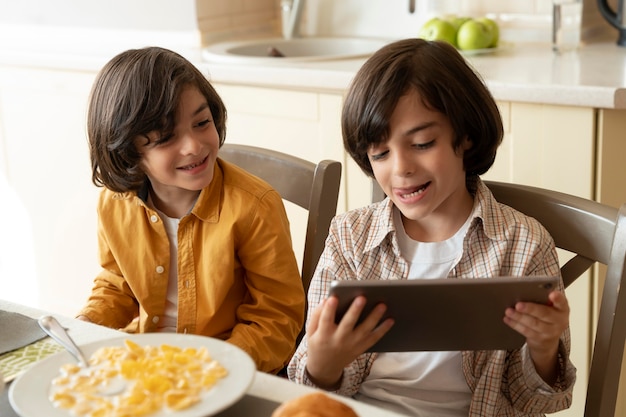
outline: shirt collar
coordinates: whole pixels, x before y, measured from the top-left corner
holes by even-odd
[[[367,252],[379,247],[385,239],[390,239],[392,248],[395,255],[400,256],[400,251],[396,234],[395,225],[393,219],[393,209],[394,205],[391,200],[387,197],[383,201],[373,204],[374,208],[372,215],[375,223],[374,232],[369,235],[367,241],[364,246],[364,251]]]
[[[219,219],[220,208],[222,205],[224,182],[224,174],[222,165],[220,160],[218,159],[214,167],[213,178],[211,182],[207,187],[203,188],[190,214],[194,215],[201,220],[207,222],[216,223]]]
[[[209,222],[217,222],[219,218],[219,207],[221,206],[223,178],[223,172],[219,163],[215,163],[213,178],[209,186],[202,189],[190,213],[194,215],[201,220]],[[151,207],[148,203],[150,186],[149,180],[146,179],[140,189],[135,193],[125,193],[121,194],[129,197],[133,194],[140,200],[138,203],[147,207]],[[217,204],[209,204],[213,201],[217,202]]]
[[[490,240],[502,241],[507,239],[506,234],[506,224],[504,221],[502,212],[497,201],[485,183],[476,176],[475,189],[475,198],[477,205],[472,222],[471,230],[477,226],[482,227],[484,233]]]

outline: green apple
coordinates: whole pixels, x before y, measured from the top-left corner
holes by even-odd
[[[456,46],[456,38],[457,32],[453,24],[446,20],[438,17],[434,17],[426,22],[419,31],[419,37],[428,40],[442,40]]]
[[[466,50],[485,49],[492,43],[493,37],[491,30],[483,23],[475,19],[470,19],[461,25],[457,33],[457,39],[456,39],[458,48],[462,50]]]
[[[493,20],[489,18],[485,17],[484,17],[477,19],[477,20],[484,24],[488,27],[492,34],[492,40],[489,46],[487,47],[491,48],[494,48],[498,46],[499,38],[499,27],[497,23]]]
[[[458,30],[462,24],[471,19],[470,17],[464,16],[450,16],[447,20],[451,22],[457,31],[459,31]]]

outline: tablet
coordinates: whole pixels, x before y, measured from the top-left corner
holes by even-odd
[[[388,280],[336,280],[331,283],[329,294],[338,297],[337,323],[344,314],[356,296],[363,295],[368,300],[361,319],[367,315],[376,304],[385,303],[388,307],[384,318],[391,317],[396,321],[386,335],[369,350],[373,352],[429,351],[488,350],[509,350],[521,347],[526,338],[503,323],[506,308],[514,306],[517,301],[526,301],[547,304],[549,293],[558,287],[559,277],[509,277],[462,279],[448,278],[440,279]]]

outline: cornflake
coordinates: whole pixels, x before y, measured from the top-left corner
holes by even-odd
[[[205,347],[193,348],[182,348],[165,344],[158,347],[140,345],[127,339],[123,346],[99,348],[90,358],[88,369],[74,364],[62,365],[59,375],[53,380],[50,400],[55,407],[68,410],[75,416],[88,417],[131,417],[146,416],[161,411],[179,411],[190,407],[200,401],[202,393],[212,388],[217,382],[228,374],[227,370],[212,358]],[[122,380],[124,385],[123,389],[117,393],[107,393],[107,388]]]

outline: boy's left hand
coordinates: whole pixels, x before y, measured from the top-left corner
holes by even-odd
[[[569,325],[569,315],[570,311],[568,302],[564,293],[560,291],[554,291],[549,294],[550,305],[546,305],[527,302],[518,302],[514,308],[508,308],[505,313],[504,322],[509,326],[524,336],[537,372],[548,384],[553,384],[556,380],[558,369],[558,360],[557,356],[560,337]]]

